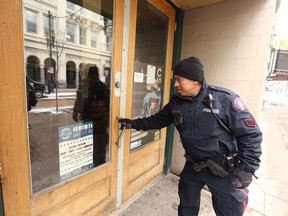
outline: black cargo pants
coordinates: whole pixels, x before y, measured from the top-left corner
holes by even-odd
[[[241,216],[243,215],[248,202],[248,189],[238,189],[234,187],[231,183],[230,176],[224,178],[217,176],[213,175],[209,169],[207,168],[200,172],[196,172],[193,170],[193,166],[190,162],[186,162],[185,166],[180,176],[179,188],[179,192],[180,202],[178,209],[178,216],[197,216],[199,211],[200,205],[200,201],[201,191],[205,184],[207,185],[212,195],[212,202],[214,210],[217,216]]]

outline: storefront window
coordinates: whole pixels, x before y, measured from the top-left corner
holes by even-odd
[[[169,18],[146,0],[139,0],[138,2],[136,30],[136,41],[135,54],[134,73],[133,96],[132,118],[137,118],[148,117],[156,113],[161,109],[164,86],[165,67],[168,25]],[[138,131],[132,129],[130,150],[134,149],[160,139],[160,130]]]
[[[26,84],[29,140],[33,194],[39,193],[84,174],[108,162],[110,157],[110,79],[107,83],[107,77],[111,77],[107,72],[111,73],[111,63],[112,53],[105,48],[111,45],[112,31],[108,33],[107,29],[113,28],[113,0],[99,1],[92,4],[82,1],[70,0],[65,4],[61,1],[56,1],[55,5],[51,6],[36,0],[34,4],[29,0],[24,0],[27,29],[36,33],[34,39],[24,32],[25,59],[26,69]],[[91,44],[86,42],[86,35],[94,35],[93,40],[104,44],[98,48],[93,44],[94,52],[91,51]],[[39,22],[39,29],[44,29],[44,33],[36,31],[36,23],[33,29],[32,20],[36,15],[45,22]],[[106,38],[110,38],[108,45]],[[85,11],[85,17],[81,12]],[[33,57],[34,61],[28,61]]]

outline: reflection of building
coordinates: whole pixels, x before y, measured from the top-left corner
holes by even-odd
[[[269,74],[267,78],[268,81],[273,81],[277,80],[279,81],[288,80],[288,51],[286,50],[277,50],[273,49],[272,52],[270,61],[269,66]]]
[[[288,1],[279,1],[279,10],[276,11],[276,19],[273,28],[274,32],[271,36],[270,43],[270,60],[268,66],[268,72],[267,81],[287,81],[288,79],[288,41],[287,20],[287,11]]]
[[[55,83],[55,77],[58,77],[59,88],[77,88],[79,84],[79,75],[85,64],[96,64],[100,70],[100,79],[105,81],[104,74],[104,68],[110,67],[111,49],[111,34],[109,34],[109,27],[111,28],[111,22],[102,16],[72,3],[67,1],[62,1],[44,0],[40,1],[32,0],[24,0],[24,34],[26,73],[32,78],[37,81],[43,82],[47,84],[52,78],[52,82]],[[52,51],[52,59],[50,59],[49,52],[49,35],[53,37],[50,43]],[[50,60],[53,68],[51,76],[49,73]],[[51,26],[49,26],[49,19],[49,10],[53,16],[50,16]],[[58,76],[54,76],[58,67]]]

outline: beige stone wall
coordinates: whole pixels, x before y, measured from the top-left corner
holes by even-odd
[[[269,55],[269,47],[275,15],[276,0],[229,0],[224,2],[201,8],[185,11],[182,41],[182,48],[181,59],[191,56],[195,56],[201,59],[204,65],[206,81],[210,84],[226,87],[239,94],[246,105],[256,118],[261,109],[262,103],[262,95],[264,88],[264,83],[267,72],[267,67]],[[174,138],[173,155],[171,169],[173,173],[179,174],[183,166],[184,162],[183,156],[184,152],[180,142],[179,133],[175,130]]]

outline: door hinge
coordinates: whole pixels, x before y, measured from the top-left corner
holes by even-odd
[[[177,29],[177,22],[175,22],[175,28],[174,30],[176,33]]]
[[[3,180],[2,175],[3,177],[2,170],[2,163],[0,161],[0,184],[4,183],[3,182]]]

